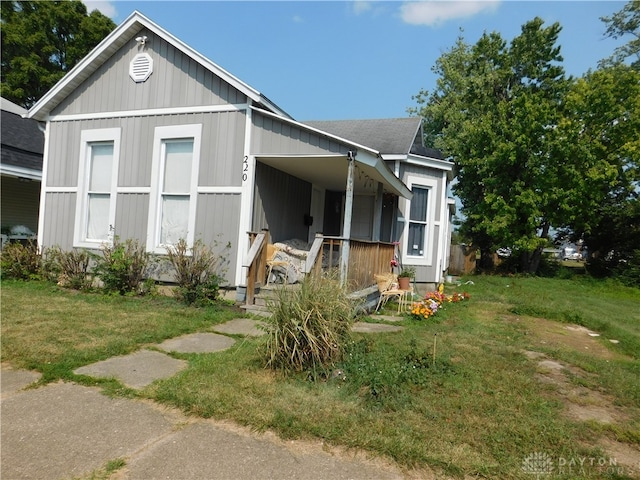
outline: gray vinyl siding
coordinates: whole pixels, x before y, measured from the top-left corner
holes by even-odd
[[[296,238],[306,241],[308,237],[308,227],[304,225],[304,215],[310,213],[311,195],[311,184],[273,168],[258,162],[256,166],[256,179],[254,201],[252,230],[257,232],[267,227],[270,231],[271,241],[276,242]]]
[[[38,213],[40,193],[40,182],[2,176],[0,184],[1,198],[0,209],[0,219],[3,227],[11,227],[19,225],[23,225],[29,228],[32,232],[36,233],[38,226]]]
[[[69,250],[73,248],[73,235],[76,206],[76,193],[47,193],[45,198],[44,221],[44,227],[39,240],[43,247],[58,246],[64,250]]]
[[[115,234],[122,239],[136,239],[144,245],[146,241],[147,226],[147,222],[149,210],[149,194],[121,194],[117,194],[116,205],[115,230]]]
[[[254,112],[252,119],[253,123],[251,153],[265,155],[274,154],[315,154],[336,153],[345,154],[350,149],[341,143],[329,138],[267,116]]]
[[[241,198],[240,194],[199,194],[196,215],[196,239],[200,239],[206,244],[212,248],[215,253],[219,254],[225,265],[226,280],[230,284],[234,284],[235,265],[238,249],[238,243],[239,217]],[[226,244],[230,244],[230,248],[226,248]]]
[[[52,115],[97,112],[112,112],[186,106],[240,104],[248,102],[246,96],[195,61],[152,33],[144,29],[137,35],[144,35],[148,37],[144,51],[150,55],[154,62],[152,75],[144,83],[135,83],[129,76],[129,64],[138,51],[137,44],[133,38],[102,65],[85,81],[53,110]]]
[[[202,124],[202,137],[199,180],[200,186],[240,186],[244,142],[245,112],[241,111],[230,112],[166,115],[57,122],[51,122],[51,138],[47,177],[47,187],[78,187],[78,172],[82,131],[87,130],[120,127],[121,133],[118,172],[118,187],[150,187],[154,136],[155,128],[159,126],[190,124]]]
[[[199,181],[199,186],[242,186],[242,169],[245,137],[246,115],[244,111],[209,114],[203,125]]]

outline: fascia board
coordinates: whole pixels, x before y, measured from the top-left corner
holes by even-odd
[[[453,171],[453,163],[448,161],[434,158],[410,154],[406,158],[407,163],[417,165],[425,166],[441,170],[448,171]]]
[[[283,115],[289,117],[286,113],[257,91],[214,63],[192,48],[150,20],[138,11],[134,11],[124,22],[119,25],[37,102],[31,108],[24,117],[45,121],[50,111],[60,102],[55,100],[60,96],[64,96],[65,89],[78,85],[92,74],[104,60],[124,45],[143,27],[148,29],[187,55],[242,92],[255,102],[261,102]]]
[[[11,176],[33,180],[41,181],[42,177],[42,171],[20,167],[7,165],[2,164],[4,165],[0,165],[0,174],[4,175]]]

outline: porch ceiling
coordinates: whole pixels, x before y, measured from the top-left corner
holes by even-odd
[[[256,156],[258,161],[296,177],[329,190],[340,191],[345,191],[348,171],[348,160],[346,155],[322,155],[318,156]],[[356,156],[356,166],[354,182],[354,193],[359,194],[375,194],[377,190],[377,182],[382,183],[384,191],[408,198],[412,195],[401,181],[394,176],[381,159],[367,162],[359,161]]]

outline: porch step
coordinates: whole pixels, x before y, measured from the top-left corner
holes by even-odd
[[[246,313],[265,317],[269,317],[271,315],[267,308],[265,306],[255,305],[248,305],[244,304],[246,305],[242,305],[239,307],[246,311]]]

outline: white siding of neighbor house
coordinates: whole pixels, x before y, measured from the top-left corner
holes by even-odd
[[[40,190],[40,182],[9,177],[2,175],[0,189],[2,196],[0,205],[1,207],[0,220],[3,227],[11,227],[21,225],[28,227],[32,232],[36,233],[38,226],[38,210]]]

